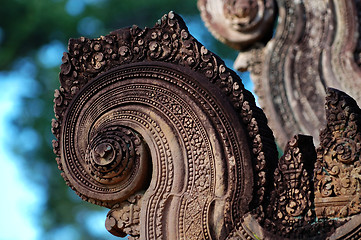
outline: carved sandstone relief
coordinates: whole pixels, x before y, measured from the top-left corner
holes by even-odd
[[[318,132],[325,123],[325,115],[322,106],[327,86],[345,90],[358,101],[361,101],[360,61],[359,19],[361,3],[357,0],[312,1],[308,0],[296,1],[284,0],[270,1],[249,1],[237,0],[232,2],[226,1],[220,1],[222,6],[217,9],[227,9],[240,5],[248,7],[247,15],[269,15],[274,14],[275,10],[257,7],[263,2],[265,6],[277,6],[278,18],[275,33],[271,40],[266,43],[256,38],[247,43],[248,48],[235,48],[241,50],[234,64],[235,68],[241,71],[249,70],[255,85],[255,90],[259,98],[259,102],[268,117],[278,143],[283,147],[292,136],[299,133],[312,135],[317,143],[319,142]],[[200,7],[203,19],[210,30],[217,38],[233,47],[244,43],[244,39],[233,34],[232,39],[228,41],[223,39],[230,39],[225,30],[220,31],[209,24],[209,18],[218,23],[222,22],[218,12],[211,8]],[[265,35],[274,28],[270,23],[264,30],[261,26],[256,29]],[[244,32],[240,29],[235,29],[226,24],[222,27],[228,30],[232,29],[240,34]],[[239,14],[233,13],[231,19],[239,17]],[[203,6],[204,0],[198,0],[199,5]],[[236,9],[244,9],[241,6]]]
[[[136,27],[118,30],[98,39],[70,39],[69,52],[64,54],[60,77],[61,86],[55,93],[55,108],[56,118],[52,123],[55,136],[54,149],[63,176],[67,183],[85,200],[111,209],[106,222],[107,229],[112,233],[119,236],[129,235],[135,238],[148,239],[224,239],[251,205],[258,205],[264,200],[266,185],[271,174],[266,172],[276,161],[277,152],[273,136],[263,112],[256,106],[252,94],[246,90],[238,76],[224,65],[223,61],[210,52],[190,35],[182,19],[172,12],[163,17],[153,28],[140,29]]]
[[[336,92],[330,92],[327,96],[326,114],[327,120],[327,126],[320,134],[321,145],[317,150],[317,162],[315,171],[315,210],[318,217],[329,217],[338,218],[353,215],[361,212],[361,174],[361,161],[360,157],[361,139],[361,134],[360,130],[361,124],[361,113],[355,101],[347,95],[341,95]]]
[[[82,199],[109,209],[105,224],[108,231],[117,236],[132,239],[356,239],[361,234],[360,215],[359,140],[359,109],[355,102],[343,92],[330,89],[326,104],[327,126],[321,134],[322,143],[316,152],[311,136],[296,135],[289,141],[283,157],[279,160],[273,135],[263,111],[256,106],[252,94],[245,90],[240,78],[224,65],[223,61],[208,50],[190,35],[182,19],[171,11],[152,28],[141,29],[137,27],[121,29],[97,39],[80,38],[69,40],[69,52],[64,53],[60,76],[60,88],[55,91],[54,107],[56,119],[52,121],[52,130],[56,137],[53,143],[59,167],[66,182]],[[336,208],[331,211],[324,210],[330,204]],[[342,214],[333,214],[346,207]],[[332,190],[332,194],[324,194],[325,190]],[[342,185],[341,189],[337,195],[335,190]],[[332,182],[327,181],[331,175]]]
[[[272,35],[272,29],[275,12],[275,5],[273,0],[198,0],[198,7],[200,10],[202,18],[209,30],[220,40],[236,49],[241,50],[246,48],[254,44],[254,42],[268,40]]]

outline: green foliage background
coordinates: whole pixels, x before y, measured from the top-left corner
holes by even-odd
[[[22,100],[20,114],[14,118],[12,123],[16,128],[19,135],[29,130],[37,133],[37,139],[25,139],[25,141],[38,141],[31,149],[23,146],[28,143],[20,140],[11,142],[13,151],[19,156],[28,181],[40,186],[46,191],[46,196],[40,196],[44,203],[37,217],[41,230],[41,239],[60,239],[62,235],[69,239],[88,239],[118,239],[106,232],[104,225],[90,224],[85,224],[86,220],[94,214],[103,214],[105,221],[106,210],[97,206],[81,201],[65,184],[57,167],[51,144],[53,137],[50,130],[53,116],[53,97],[54,89],[59,87],[58,77],[61,60],[61,54],[57,65],[46,64],[46,52],[49,47],[56,45],[66,51],[66,45],[69,38],[77,38],[81,36],[94,37],[105,35],[113,30],[135,24],[141,27],[152,26],[163,15],[171,10],[175,11],[182,16],[187,24],[198,26],[203,38],[207,40],[202,44],[223,58],[235,59],[236,52],[219,43],[208,33],[200,19],[195,0],[55,0],[1,0],[0,12],[0,72],[5,73],[16,72],[18,67],[29,62],[33,67],[29,75],[35,79],[36,85]],[[92,228],[101,229],[94,232]]]

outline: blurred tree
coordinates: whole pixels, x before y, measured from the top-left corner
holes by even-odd
[[[106,233],[105,227],[92,223],[92,214],[101,211],[105,221],[106,210],[84,202],[73,193],[65,184],[56,165],[52,151],[51,141],[53,137],[50,130],[50,124],[53,117],[53,92],[59,85],[58,76],[62,50],[66,52],[66,44],[69,38],[77,38],[81,36],[92,37],[98,37],[118,28],[129,26],[136,24],[141,27],[151,26],[164,14],[172,10],[182,15],[187,23],[197,28],[203,28],[204,45],[224,58],[236,59],[236,52],[217,42],[204,27],[200,19],[195,0],[83,0],[1,0],[0,15],[3,19],[0,23],[0,72],[15,72],[24,65],[29,65],[32,70],[30,76],[33,80],[33,88],[29,88],[30,93],[22,100],[21,113],[13,122],[20,136],[18,141],[12,141],[14,151],[23,159],[22,163],[27,171],[27,178],[43,187],[46,194],[43,208],[38,217],[42,228],[42,239],[57,239],[61,238],[72,239],[117,239]],[[91,230],[101,228],[102,232]],[[31,147],[23,147],[32,142]]]

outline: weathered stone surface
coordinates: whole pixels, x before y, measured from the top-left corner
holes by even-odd
[[[112,209],[108,216],[107,229],[120,236],[128,234],[145,239],[224,239],[251,205],[258,205],[263,201],[267,182],[271,175],[265,171],[276,163],[277,152],[273,136],[263,112],[256,106],[252,94],[246,90],[238,76],[226,67],[222,61],[193,38],[179,16],[171,12],[165,16],[151,29],[128,28],[119,30],[98,39],[70,39],[69,52],[64,54],[60,77],[61,87],[55,94],[55,108],[56,118],[53,122],[53,131],[58,140],[54,142],[54,151],[59,155],[58,163],[66,181],[83,199]],[[137,230],[130,231],[135,222],[124,222],[123,217],[134,204],[129,199],[139,192],[142,196],[136,206],[141,208]]]
[[[357,239],[361,231],[359,219],[360,199],[359,143],[360,137],[359,118],[360,110],[354,100],[342,92],[330,89],[326,101],[327,125],[321,134],[322,142],[316,153],[311,137],[298,135],[289,141],[283,157],[278,161],[275,140],[262,110],[257,107],[251,93],[246,90],[238,76],[224,65],[223,61],[208,50],[190,35],[182,19],[171,11],[152,28],[140,29],[136,27],[117,30],[106,36],[96,39],[79,38],[69,40],[69,52],[64,54],[60,77],[61,86],[55,93],[54,105],[56,118],[51,122],[56,139],[53,143],[59,167],[67,184],[84,200],[110,209],[106,221],[106,228],[113,234],[120,237],[128,235],[131,239]],[[348,209],[340,214],[324,214],[324,206],[338,202],[343,196],[350,200],[344,205]],[[336,189],[339,181],[344,189],[337,195],[323,196],[323,189]],[[335,174],[335,183],[329,184],[326,179],[334,168],[330,162],[335,162],[341,174]]]
[[[273,0],[198,0],[198,7],[201,13],[202,18],[208,28],[216,38],[225,43],[238,50],[245,49],[258,41],[260,42],[265,41],[271,38],[275,14],[275,4]]]
[[[284,154],[280,159],[277,167],[274,173],[274,187],[271,193],[270,200],[266,210],[267,216],[271,218],[266,219],[266,225],[276,233],[283,236],[287,236],[296,229],[302,229],[310,223],[315,221],[315,216],[312,205],[313,201],[313,193],[312,178],[314,165],[316,157],[316,153],[311,136],[297,135],[288,142]]]
[[[224,8],[202,8],[202,16],[208,16],[203,18],[212,33],[218,38],[229,26],[214,28],[211,20],[218,19],[220,9],[236,9],[230,12],[232,18],[238,19],[237,9],[243,9],[233,7],[240,5],[249,7],[249,11],[241,11],[250,14],[261,10],[255,6],[264,2],[265,6],[277,5],[278,13],[278,22],[274,36],[267,44],[254,38],[247,43],[249,48],[242,50],[235,62],[235,68],[241,71],[249,70],[255,85],[255,90],[259,98],[259,102],[268,117],[278,143],[283,147],[292,136],[301,133],[313,136],[316,143],[319,143],[318,132],[326,122],[324,111],[322,106],[327,86],[343,90],[347,92],[358,101],[361,101],[361,90],[360,51],[361,47],[360,34],[360,15],[361,3],[357,0],[338,0],[326,1],[304,0],[250,1],[237,0],[233,1],[218,1]],[[244,43],[240,38],[230,43],[223,41],[231,46]],[[198,0],[200,5],[214,1]],[[244,34],[242,29],[232,28],[239,34]],[[268,29],[260,29],[264,35]],[[243,4],[249,1],[249,5]]]
[[[315,208],[318,218],[332,217],[335,218],[345,217],[361,213],[361,161],[360,157],[361,149],[361,111],[354,100],[345,94],[336,90],[329,90],[327,97],[326,113],[327,121],[327,125],[320,135],[321,144],[317,151],[317,164],[315,170]]]

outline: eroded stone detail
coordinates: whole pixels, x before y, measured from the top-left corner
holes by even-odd
[[[220,239],[225,238],[249,207],[259,204],[264,198],[266,186],[271,175],[265,171],[275,165],[276,149],[272,133],[267,126],[267,121],[262,111],[256,107],[253,96],[246,90],[237,75],[226,67],[222,61],[193,38],[189,33],[180,17],[172,12],[163,17],[153,28],[140,29],[136,27],[119,30],[98,39],[73,39],[69,41],[69,53],[64,53],[60,77],[61,86],[54,96],[56,119],[52,121],[53,132],[57,138],[53,143],[59,167],[65,180],[84,200],[113,209],[109,215],[110,229],[119,228],[116,232],[131,233],[137,238],[137,231],[129,223],[129,231],[115,223],[122,222],[117,206],[139,191],[144,191],[140,211],[140,239],[166,239],[174,236],[178,239]]]
[[[86,201],[110,208],[106,223],[107,229],[116,236],[128,235],[135,239],[305,239],[349,239],[360,234],[360,225],[358,221],[360,203],[353,199],[359,199],[359,117],[360,111],[355,102],[343,93],[331,89],[327,102],[327,118],[330,122],[321,135],[322,143],[317,152],[316,174],[312,176],[316,156],[311,138],[299,135],[290,141],[282,158],[278,162],[275,141],[262,110],[256,107],[252,94],[246,90],[237,75],[226,67],[218,57],[206,49],[189,34],[181,18],[172,12],[165,16],[151,29],[140,29],[136,27],[118,30],[107,36],[96,39],[81,38],[69,41],[69,53],[64,54],[60,77],[61,86],[55,93],[54,105],[56,117],[52,122],[52,129],[57,139],[53,142],[58,164],[64,178],[69,186]],[[350,199],[346,215],[328,215],[323,212],[323,204],[334,200],[318,196],[320,189],[337,189],[323,183],[331,171],[337,170],[333,166],[329,170],[331,160],[337,163],[338,169],[350,179],[340,194]]]
[[[279,235],[288,236],[292,235],[295,230],[303,228],[314,221],[315,215],[313,211],[313,191],[312,180],[313,166],[316,158],[316,154],[312,139],[313,138],[309,136],[298,135],[289,141],[286,147],[284,155],[279,159],[278,166],[274,173],[274,189],[271,194],[270,199],[270,203],[267,210],[267,215],[273,217],[265,222],[267,227]]]
[[[137,194],[132,196],[125,201],[121,203],[114,206],[110,211],[107,216],[105,224],[107,230],[115,236],[124,237],[128,235],[128,240],[135,240],[139,239],[140,235],[140,221],[141,199],[144,194]]]
[[[272,35],[272,31],[275,12],[275,5],[274,0],[198,0],[198,7],[201,13],[202,18],[206,25],[214,36],[219,40],[239,50],[249,47],[256,42],[261,42],[270,39]]]
[[[241,50],[234,64],[235,68],[241,71],[250,71],[261,106],[269,118],[271,128],[274,130],[277,141],[283,148],[291,137],[300,133],[313,136],[316,144],[319,143],[318,132],[326,122],[323,106],[327,86],[343,90],[347,92],[358,101],[361,101],[360,60],[360,0],[344,1],[335,0],[329,1],[319,1],[303,0],[299,1],[287,0],[277,0],[278,23],[274,36],[266,43],[254,38],[248,44],[248,48]],[[201,9],[204,22],[214,36],[223,36],[229,27],[221,21],[223,27],[214,28],[220,13],[220,9],[224,9],[229,19],[244,19],[239,16],[248,16],[248,20],[263,8],[258,8],[260,1],[246,1],[240,0],[230,1],[198,1],[200,6],[206,5]],[[242,44],[244,39],[239,39],[237,43],[222,41],[231,46]],[[243,33],[242,29],[232,28],[239,34]],[[209,7],[217,2],[220,5],[216,8]],[[267,33],[267,29],[262,29],[263,34]]]
[[[342,92],[335,90],[329,90],[327,97],[327,105],[326,109],[327,123],[327,127],[320,133],[321,144],[317,151],[317,163],[315,171],[315,205],[318,218],[330,217],[345,217],[361,213],[361,162],[360,158],[361,140],[360,122],[361,116],[361,111],[354,100]]]

